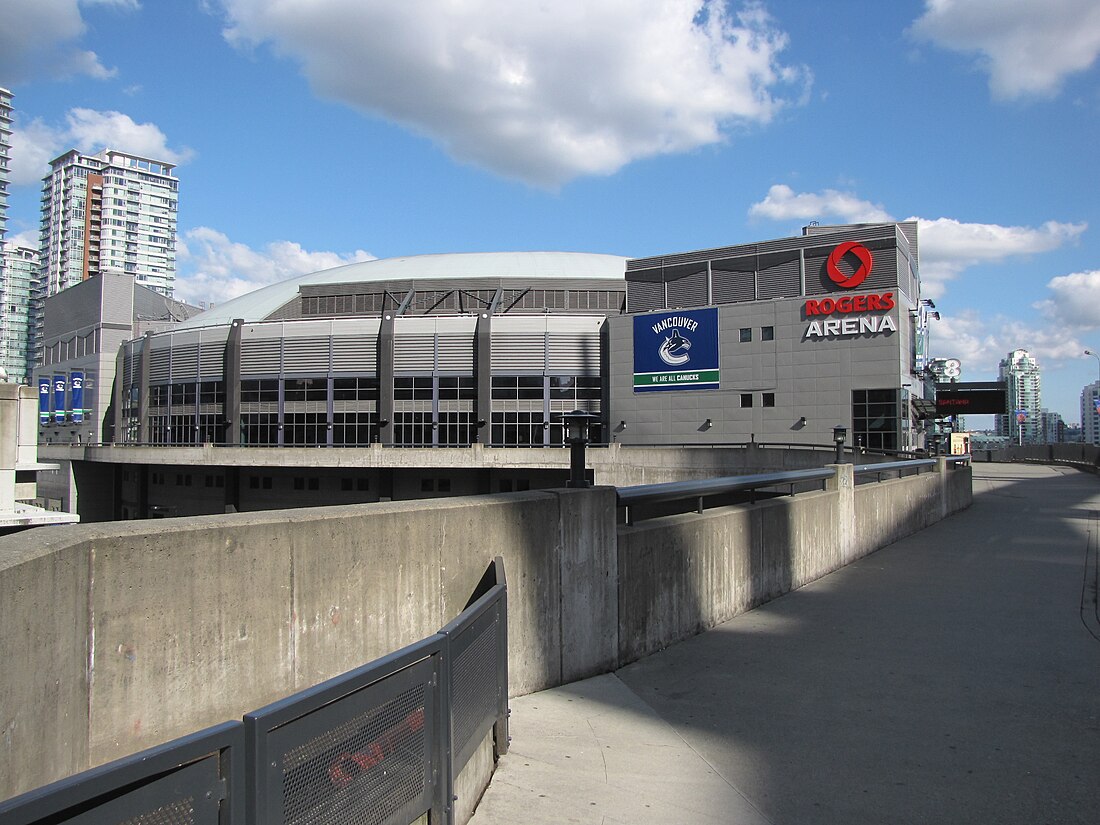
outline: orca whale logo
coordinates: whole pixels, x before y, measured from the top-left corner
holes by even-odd
[[[671,366],[679,366],[689,361],[689,352],[692,343],[687,339],[681,336],[678,330],[673,329],[672,334],[665,338],[658,350],[658,354],[662,361]]]

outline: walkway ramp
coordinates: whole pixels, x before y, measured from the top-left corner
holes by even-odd
[[[528,823],[716,823],[798,825],[817,823],[1000,823],[1096,823],[1100,814],[1100,633],[1096,600],[1100,478],[1071,469],[1035,465],[976,464],[973,507],[713,630],[610,674],[511,701],[512,744],[472,820],[473,825]]]

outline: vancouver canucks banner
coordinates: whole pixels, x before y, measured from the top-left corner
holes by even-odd
[[[48,425],[50,422],[51,404],[51,379],[47,376],[40,376],[38,381],[39,387],[39,420],[41,425]]]
[[[70,375],[70,380],[72,411],[72,421],[75,423],[82,423],[83,419],[83,392],[84,376],[83,372],[72,372]]]
[[[671,390],[715,389],[719,387],[718,309],[710,308],[641,315],[634,316],[634,392]]]
[[[55,423],[61,423],[65,421],[66,415],[66,398],[67,380],[65,375],[54,375],[53,379],[54,383],[54,417]]]

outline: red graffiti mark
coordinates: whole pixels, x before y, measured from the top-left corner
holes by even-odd
[[[424,708],[418,708],[407,715],[404,719],[361,750],[340,753],[328,767],[328,777],[335,788],[344,788],[351,784],[355,779],[381,763],[386,756],[396,752],[402,738],[409,734],[421,731],[425,723]]]

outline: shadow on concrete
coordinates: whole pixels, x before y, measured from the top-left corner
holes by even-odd
[[[1100,479],[1068,468],[975,465],[973,506],[969,509],[712,630],[623,668],[615,675],[632,697],[619,702],[605,689],[603,713],[628,713],[642,727],[653,710],[689,749],[748,804],[748,818],[696,817],[693,821],[766,821],[774,823],[1095,823],[1100,771],[1100,643],[1084,626],[1083,613],[1097,601],[1088,588],[1086,559],[1095,557]],[[656,761],[638,774],[618,777],[612,790],[619,794],[633,781],[633,799],[656,793],[669,767]],[[581,683],[558,689],[565,695],[585,689]],[[522,755],[525,745],[518,735],[512,751]],[[600,707],[586,720],[594,732]]]

